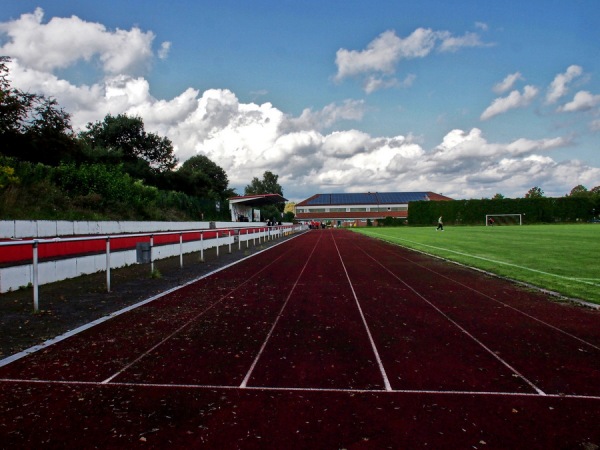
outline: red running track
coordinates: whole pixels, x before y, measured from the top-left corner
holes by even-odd
[[[171,447],[176,448],[595,448],[600,442],[600,320],[598,312],[549,301],[545,296],[464,268],[342,230],[313,230],[203,279],[0,368],[0,445],[4,448],[40,447],[69,448]]]

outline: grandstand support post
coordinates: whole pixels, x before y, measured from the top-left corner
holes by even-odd
[[[32,277],[33,287],[33,306],[34,312],[39,312],[39,293],[38,286],[39,288],[38,277],[38,241],[34,240],[32,249],[33,253],[32,269],[33,269]]]
[[[108,235],[106,238],[106,282],[107,292],[111,292],[111,275],[110,271],[111,267],[110,254],[110,238]]]
[[[183,268],[183,240],[182,235],[184,234],[180,232],[179,237],[179,241],[180,259],[180,268]]]
[[[241,251],[241,230],[238,230],[238,251]]]
[[[203,232],[200,232],[200,261],[203,262],[204,262],[204,251],[203,236]]]
[[[216,243],[216,256],[219,257],[219,238],[220,232],[218,231],[216,231],[216,235],[215,239]]]
[[[249,246],[248,231],[247,229],[245,230],[246,234],[246,247],[248,250]]]
[[[228,230],[228,244],[229,248],[228,249],[228,253],[231,254],[232,252],[232,231],[230,230]]]
[[[256,247],[256,229],[251,230],[253,231],[253,246]]]

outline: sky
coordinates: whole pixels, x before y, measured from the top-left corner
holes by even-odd
[[[146,130],[171,139],[180,164],[194,155],[206,155],[226,171],[231,186],[240,195],[255,176],[260,179],[266,170],[278,175],[286,199],[298,202],[318,193],[414,191],[432,191],[457,199],[490,198],[497,194],[512,198],[522,197],[533,187],[540,187],[548,197],[565,196],[578,184],[590,189],[600,184],[600,9],[597,0],[460,1],[436,0],[391,1],[387,0],[252,0],[167,0],[90,1],[82,0],[3,0],[0,10],[0,55],[11,57],[10,76],[13,87],[54,98],[70,115],[76,132],[112,113],[142,117]]]

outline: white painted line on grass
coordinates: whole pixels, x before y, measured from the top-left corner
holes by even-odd
[[[333,239],[340,261],[342,264],[346,277],[351,289],[357,307],[370,342],[372,350],[376,359],[380,372],[382,376],[386,392],[387,391],[391,391],[392,388],[387,375],[380,356],[363,312],[356,293],[346,267],[343,260],[336,242],[334,237]]]
[[[489,258],[440,247],[401,238],[388,236],[380,233],[371,232],[369,235],[374,235],[379,236],[388,241],[402,241],[411,243],[417,245],[447,252],[484,261],[516,268],[544,275],[561,279],[600,287],[600,283],[591,282],[581,278],[568,277],[523,266],[503,261],[491,259]]]

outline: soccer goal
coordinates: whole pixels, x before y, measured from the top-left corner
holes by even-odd
[[[522,225],[523,223],[522,218],[522,214],[487,214],[485,222],[486,226],[505,225]]]

